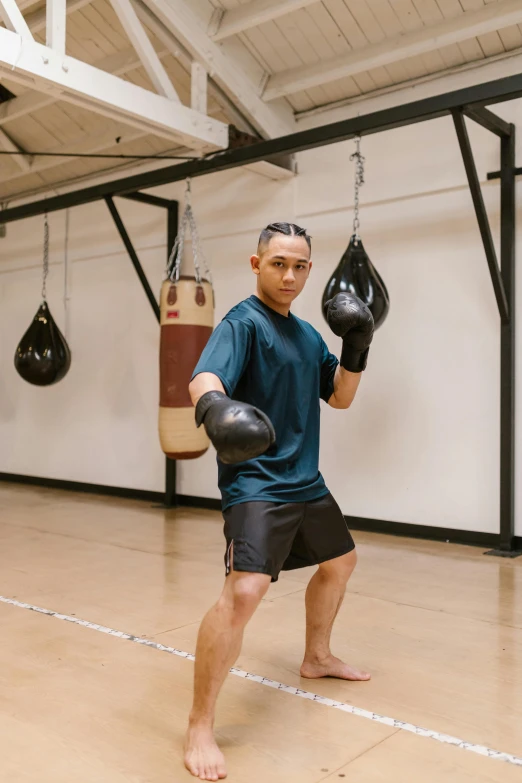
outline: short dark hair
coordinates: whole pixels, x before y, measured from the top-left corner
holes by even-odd
[[[298,236],[304,238],[306,241],[311,252],[311,238],[305,229],[293,223],[283,222],[273,222],[263,229],[260,235],[258,245],[258,251],[268,245],[269,241],[274,235],[279,233],[288,236]]]

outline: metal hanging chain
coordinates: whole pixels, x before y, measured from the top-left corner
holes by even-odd
[[[355,160],[355,184],[354,207],[353,236],[354,235],[356,244],[360,241],[359,230],[360,225],[359,216],[359,194],[360,188],[364,183],[364,166],[365,158],[361,155],[360,150],[361,136],[355,136],[356,150],[350,157],[350,161]]]
[[[43,256],[43,273],[42,294],[42,298],[45,303],[46,297],[47,293],[46,288],[47,278],[49,270],[49,228],[48,215],[49,214],[45,213],[44,220],[44,233]]]
[[[190,179],[187,179],[185,195],[185,208],[181,219],[177,237],[172,248],[167,265],[167,278],[174,282],[178,282],[183,255],[187,227],[189,228],[191,239],[196,282],[200,284],[202,279],[201,272],[201,264],[202,264],[206,278],[212,285],[212,277],[207,259],[203,251],[191,203],[191,186]]]
[[[68,340],[70,335],[69,302],[70,298],[69,293],[69,231],[70,209],[65,209],[65,227],[64,250],[64,289],[63,296],[64,308],[65,324],[64,331],[66,339]]]
[[[6,201],[1,203],[0,208],[0,238],[5,238],[7,232],[7,228],[5,223],[2,223],[1,214],[5,209],[7,209],[9,202]]]

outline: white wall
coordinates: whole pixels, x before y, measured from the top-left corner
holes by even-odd
[[[334,411],[324,406],[320,468],[345,513],[389,520],[494,532],[498,531],[499,375],[499,318],[452,122],[447,118],[365,138],[361,149],[367,160],[366,184],[362,192],[362,236],[368,252],[390,290],[391,310],[385,325],[377,332],[358,397],[349,412]],[[0,471],[162,491],[165,465],[156,434],[158,327],[104,203],[71,210],[71,372],[56,388],[36,389],[23,382],[12,367],[15,347],[39,305],[42,218],[8,225],[8,238],[0,242]],[[314,269],[309,284],[295,306],[296,314],[314,323],[335,352],[340,344],[323,322],[319,307],[322,291],[350,237],[353,167],[348,158],[355,146],[351,142],[300,154],[298,178],[278,183],[244,171],[225,172],[193,181],[193,202],[215,278],[218,320],[254,287],[248,261],[261,227],[272,220],[296,220],[313,234]],[[117,200],[154,290],[159,291],[165,258],[165,219],[161,210]],[[178,492],[217,498],[215,457],[211,450],[200,460],[179,465]],[[49,303],[59,324],[63,325],[62,286],[63,213],[50,215],[54,254],[49,286]],[[469,124],[481,180],[498,165],[498,143],[483,130]],[[498,183],[483,186],[494,235],[498,235]],[[522,105],[513,103],[496,109],[511,120],[522,119]],[[183,187],[177,184],[157,190],[162,196],[181,197]],[[519,466],[522,459],[522,426],[517,427]],[[519,323],[518,367],[522,366],[522,335]],[[517,534],[522,536],[522,516],[517,512]]]

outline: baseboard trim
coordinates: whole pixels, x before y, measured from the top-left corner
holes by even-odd
[[[152,491],[86,483],[67,480],[55,479],[46,477],[30,476],[18,474],[0,473],[0,481],[11,483],[17,483],[84,493],[114,496],[129,499],[135,499],[163,503],[164,499],[164,493]]]
[[[499,540],[499,534],[492,533],[437,527],[375,519],[356,517],[344,515],[349,529],[406,537],[485,547],[493,547],[497,545]]]
[[[344,515],[350,529],[398,536],[493,548],[499,543],[499,534],[429,526]],[[59,489],[70,491],[142,500],[164,505],[164,493],[152,491],[102,485],[18,474],[0,473],[0,481]],[[177,499],[180,506],[217,510],[221,510],[221,501],[218,499],[179,494]],[[522,548],[522,537],[515,537],[516,548]]]

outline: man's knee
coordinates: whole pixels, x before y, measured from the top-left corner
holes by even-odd
[[[319,569],[326,575],[334,576],[342,580],[347,580],[353,572],[357,562],[357,554],[355,548],[353,550],[341,556],[320,564]]]
[[[232,611],[239,622],[247,621],[251,616],[268,590],[271,580],[270,576],[264,574],[256,573],[232,571],[227,578],[223,595],[223,599]]]

